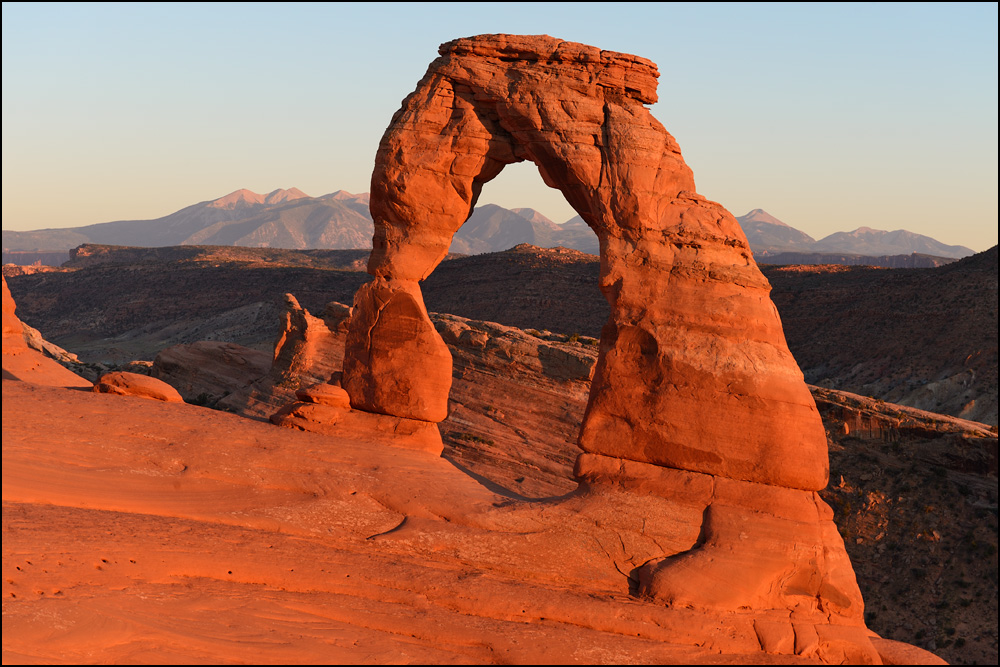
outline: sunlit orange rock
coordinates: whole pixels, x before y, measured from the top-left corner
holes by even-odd
[[[93,391],[97,393],[107,393],[125,396],[132,396],[170,402],[182,403],[183,399],[176,389],[163,381],[149,376],[120,371],[108,373],[100,377],[93,387]]]
[[[318,383],[295,391],[295,395],[298,400],[303,402],[342,408],[350,408],[350,400],[346,391],[341,387],[337,385],[326,383]]]
[[[343,385],[350,395],[352,406],[366,411],[431,422],[442,422],[447,416],[447,400],[451,385],[452,361],[446,345],[430,321],[417,283],[409,280],[400,281],[378,277],[372,282],[361,287],[355,296],[352,316],[345,349]]]
[[[301,396],[297,401],[285,405],[269,418],[272,423],[279,426],[334,436],[352,438],[383,438],[392,446],[427,452],[439,457],[443,450],[443,443],[437,424],[421,420],[410,419],[352,409],[337,399],[336,387],[329,385],[333,389],[311,390],[300,390]]]
[[[2,367],[4,380],[17,380],[51,386],[88,388],[92,386],[90,382],[29,346],[25,338],[26,329],[15,313],[16,306],[4,277],[2,287]]]
[[[329,383],[334,376],[339,378],[343,364],[344,339],[346,335],[346,323],[350,315],[350,306],[331,301],[318,318],[301,306],[293,295],[287,293],[284,297],[285,310],[282,314],[281,329],[276,341],[269,370],[249,385],[237,388],[232,393],[220,400],[216,407],[261,419],[267,420],[275,411],[289,402],[297,400],[296,390],[319,383]]]
[[[16,306],[8,287],[5,278],[1,277],[2,281],[2,339],[4,352],[15,350],[26,346],[23,336],[24,329],[22,324],[15,314]]]
[[[675,141],[645,107],[656,101],[657,67],[649,60],[541,36],[485,35],[448,42],[392,120],[381,141],[372,178],[371,207],[376,230],[368,270],[376,279],[356,296],[344,366],[344,384],[355,408],[437,421],[449,391],[444,378],[444,357],[422,305],[419,285],[446,255],[454,234],[470,216],[483,187],[508,164],[531,160],[548,186],[559,189],[601,240],[601,289],[611,305],[579,442],[578,478],[594,488],[615,483],[615,472],[633,463],[643,469],[685,471],[704,478],[712,491],[706,498],[701,539],[687,553],[648,562],[639,574],[644,592],[668,603],[716,608],[791,608],[831,614],[856,627],[863,627],[863,602],[828,509],[813,493],[827,485],[828,465],[825,434],[816,407],[786,344],[767,280],[761,275],[737,221],[725,208],[696,194],[693,177]]]

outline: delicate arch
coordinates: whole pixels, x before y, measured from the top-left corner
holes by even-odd
[[[544,37],[488,35],[445,43],[423,79],[394,116],[380,143],[372,179],[371,209],[375,224],[374,248],[367,268],[377,279],[359,294],[345,361],[345,385],[356,408],[433,421],[445,418],[450,384],[450,356],[428,320],[401,331],[381,332],[378,314],[394,299],[404,299],[424,310],[417,281],[426,278],[446,254],[453,235],[468,218],[484,185],[510,163],[528,159],[537,165],[545,183],[560,190],[601,239],[601,287],[611,306],[580,440],[584,452],[739,479],[812,490],[824,488],[828,474],[824,431],[799,369],[787,349],[768,284],[755,265],[742,231],[730,213],[694,193],[694,180],[674,140],[644,106],[656,101],[656,66],[644,59]],[[387,365],[381,362],[397,356],[407,362]]]

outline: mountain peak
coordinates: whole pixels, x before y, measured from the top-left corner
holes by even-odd
[[[366,192],[357,194],[354,194],[345,190],[337,190],[337,191],[323,195],[318,198],[322,199],[342,201],[357,201],[367,204],[370,199],[370,194]]]
[[[307,195],[295,187],[287,189],[277,189],[267,194],[263,203],[272,204],[304,198],[308,198],[308,195]]]
[[[240,189],[229,194],[209,202],[208,205],[213,208],[235,208],[264,203],[264,196],[253,192],[247,189]]]
[[[790,226],[771,215],[762,209],[758,208],[752,210],[743,216],[736,218],[741,224],[752,223],[764,223],[786,227]]]
[[[538,223],[550,227],[555,226],[554,222],[536,210],[531,208],[512,208],[511,211],[533,223]]]
[[[277,189],[265,195],[259,194],[247,189],[240,189],[229,194],[209,202],[208,206],[212,208],[229,209],[246,208],[259,205],[272,204],[308,197],[309,196],[294,187],[289,189]]]

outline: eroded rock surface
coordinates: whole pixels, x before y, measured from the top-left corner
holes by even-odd
[[[12,351],[27,346],[24,339],[24,329],[22,324],[15,313],[16,309],[16,305],[8,288],[5,277],[2,280],[2,332],[3,348],[5,353],[8,349]]]
[[[16,305],[6,283],[6,279],[2,278],[2,367],[4,380],[20,380],[38,384],[62,387],[90,388],[91,383],[42,354],[48,344],[36,330],[23,324],[16,314]],[[53,351],[66,352],[55,346],[51,346]]]
[[[853,629],[788,621],[788,612],[719,614],[674,608],[629,596],[622,549],[680,548],[697,537],[698,510],[658,496],[607,495],[604,505],[576,496],[561,502],[515,503],[486,489],[442,459],[393,447],[379,433],[336,437],[285,429],[186,404],[139,400],[6,381],[3,400],[4,498],[3,549],[4,653],[9,662],[84,662],[98,652],[112,661],[133,663],[168,654],[176,661],[373,662],[560,664],[611,662],[788,664],[789,636],[803,653],[791,661],[876,661],[879,655],[842,638]],[[652,523],[675,536],[658,542],[648,534]]]
[[[415,282],[377,279],[361,287],[355,296],[354,307],[344,360],[344,385],[350,395],[353,406],[366,411],[431,422],[441,422],[447,415],[447,401],[451,383],[451,357],[445,344],[429,319],[419,288]]]
[[[727,210],[695,193],[694,179],[674,140],[644,106],[656,102],[656,66],[648,60],[542,36],[485,35],[447,42],[383,135],[372,179],[371,208],[376,230],[368,270],[376,279],[357,294],[344,367],[344,384],[354,406],[387,414],[438,421],[440,413],[416,412],[412,406],[441,406],[447,399],[448,383],[428,381],[427,371],[441,350],[423,306],[419,285],[445,256],[456,231],[467,221],[484,185],[510,163],[532,160],[547,185],[559,189],[601,240],[600,287],[610,306],[579,441],[578,478],[593,487],[606,485],[625,464],[703,475],[713,490],[706,501],[701,538],[685,553],[649,558],[638,573],[640,592],[668,603],[720,609],[785,609],[863,628],[863,602],[829,509],[815,493],[827,485],[828,465],[825,433],[814,403],[785,342],[778,314],[737,221]],[[386,322],[386,304],[412,303],[395,329]],[[397,362],[398,350],[409,350],[415,363]],[[391,331],[376,344],[375,327]]]
[[[310,385],[329,382],[336,377],[338,385],[344,358],[344,345],[350,308],[337,302],[329,303],[319,317],[312,315],[291,293],[284,296],[284,309],[281,316],[281,329],[275,343],[271,364],[266,373],[249,384],[236,388],[217,403],[216,407],[266,421],[279,408],[296,399],[296,391]]]
[[[975,583],[995,576],[996,434],[986,426],[841,392],[811,387],[831,439],[831,469],[837,472],[822,497],[832,505],[866,601],[868,626],[885,637],[927,646],[953,662],[995,662],[995,595],[980,597]],[[597,356],[596,340],[537,331],[530,333],[502,325],[433,313],[430,318],[448,345],[455,361],[448,419],[441,423],[445,457],[495,491],[533,498],[563,495],[577,488],[573,475],[575,440],[587,402],[588,380]],[[622,577],[664,551],[686,552],[698,539],[707,504],[709,476],[607,458],[613,466],[600,484],[593,484],[574,505],[571,496],[558,500],[559,506],[595,514],[602,526],[622,526],[622,543],[616,536],[602,543],[616,561],[613,576]],[[255,406],[253,415],[273,412],[290,400],[323,404],[327,399],[344,408],[344,391],[331,383],[312,384],[311,366],[299,366],[307,375],[285,383],[302,387],[267,408]],[[752,613],[759,638],[771,648],[785,646],[797,631],[800,647],[809,640],[809,625],[774,622]],[[679,511],[682,520],[663,520],[663,506]],[[331,311],[344,312],[347,307],[333,303],[323,310],[326,325]],[[317,374],[330,374],[328,361],[316,357]],[[342,347],[346,324],[341,320],[333,332]],[[641,534],[658,536],[642,545],[635,536]],[[496,563],[511,568],[507,550]],[[428,557],[436,553],[436,542],[428,542]],[[306,430],[324,427],[322,423],[305,423]],[[551,499],[528,507],[552,507]],[[637,468],[659,473],[643,478]],[[607,498],[607,504],[594,503],[594,496]],[[474,552],[494,552],[481,544]],[[760,511],[755,517],[776,522]],[[689,485],[700,479],[703,491]],[[524,555],[537,560],[537,549]]]
[[[111,372],[100,377],[93,387],[93,391],[97,393],[105,393],[126,396],[132,396],[168,402],[182,403],[184,400],[175,388],[163,381],[153,377],[129,372]]]
[[[169,384],[178,390],[185,400],[202,404],[213,405],[234,391],[239,391],[258,380],[267,373],[273,360],[271,354],[229,342],[211,341],[199,341],[194,343],[175,345],[161,351],[156,357],[152,365],[150,375]]]

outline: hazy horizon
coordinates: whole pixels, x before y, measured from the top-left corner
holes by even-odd
[[[604,5],[503,4],[435,5],[222,5],[59,5],[7,3],[3,4],[3,229],[20,231],[156,218],[242,188],[261,193],[294,186],[313,196],[341,190],[367,192],[378,140],[403,98],[412,91],[444,40],[488,32],[545,34],[650,58],[660,67],[659,101],[651,111],[678,141],[702,194],[740,216],[757,207],[815,238],[860,227],[907,230],[980,251],[997,244],[997,5],[993,4],[773,5],[615,5],[613,21],[595,14]],[[484,188],[481,203],[533,208],[560,224],[575,214],[559,193],[545,187],[532,164],[512,165]]]

